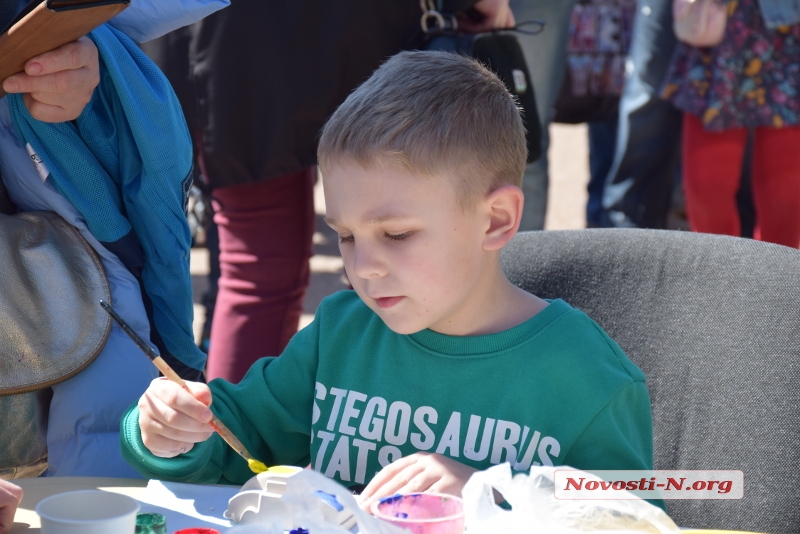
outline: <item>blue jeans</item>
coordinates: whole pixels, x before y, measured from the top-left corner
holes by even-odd
[[[596,227],[603,226],[602,216],[603,212],[603,194],[605,187],[605,181],[615,157],[615,146],[618,123],[617,117],[588,123],[589,159],[590,179],[587,187],[588,197],[586,213],[587,227]]]
[[[543,20],[547,26],[541,34],[533,36],[518,34],[518,38],[525,54],[537,102],[537,109],[542,128],[542,156],[535,162],[528,165],[526,169],[523,184],[525,200],[520,230],[543,230],[547,203],[548,177],[547,151],[549,144],[548,127],[552,116],[555,102],[562,84],[566,66],[566,51],[569,23],[572,10],[578,0],[510,0],[510,6],[518,23],[534,19]]]
[[[604,211],[603,226],[657,228],[666,228],[673,184],[679,165],[682,113],[657,95],[669,67],[676,42],[672,28],[671,0],[638,0],[631,47],[626,68],[628,76],[620,103],[620,113],[614,162],[607,178],[603,201]]]

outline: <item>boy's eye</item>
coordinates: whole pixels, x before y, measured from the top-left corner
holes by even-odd
[[[340,235],[338,236],[339,242],[340,244],[349,243],[353,243],[354,241],[354,237],[351,233],[351,235]]]
[[[410,232],[406,232],[399,234],[392,234],[386,233],[385,236],[386,239],[394,241],[401,241],[409,237],[412,233],[412,232],[408,231]]]

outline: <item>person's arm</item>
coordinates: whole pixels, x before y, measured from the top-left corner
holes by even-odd
[[[636,381],[626,386],[616,393],[592,420],[564,456],[563,464],[583,470],[650,470],[653,466],[652,418],[648,391],[644,382]]]
[[[6,534],[12,528],[15,512],[23,497],[23,490],[19,487],[7,481],[0,479],[0,534]]]
[[[97,48],[89,38],[85,37],[30,59],[26,62],[24,71],[13,75],[4,80],[2,86],[6,93],[23,93],[26,106],[33,117],[44,122],[64,122],[76,119],[91,100],[94,90],[99,83],[99,64]]]
[[[241,484],[254,475],[243,460],[218,435],[213,435],[208,423],[211,417],[208,406],[239,439],[256,459],[268,465],[307,465],[310,460],[310,441],[317,361],[318,328],[316,321],[293,337],[280,358],[265,358],[255,363],[241,382],[235,385],[222,380],[214,380],[208,386],[190,382],[194,397],[173,383],[163,379],[154,381],[139,402],[124,415],[121,425],[121,444],[123,457],[145,477],[199,483],[220,483]]]
[[[564,457],[563,465],[587,471],[604,470],[653,470],[653,446],[651,404],[645,382],[637,381],[621,389],[591,421]],[[650,500],[651,503],[666,510],[663,500]]]

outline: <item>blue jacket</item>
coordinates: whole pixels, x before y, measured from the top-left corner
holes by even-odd
[[[47,166],[53,184],[80,212],[92,234],[109,250],[115,253],[143,285],[145,302],[150,310],[155,328],[150,335],[162,353],[168,352],[188,366],[202,371],[206,358],[194,342],[192,329],[193,309],[189,261],[191,241],[185,210],[192,179],[192,146],[180,105],[165,77],[128,37],[113,28],[101,26],[89,35],[99,50],[101,82],[89,104],[75,121],[53,124],[39,122],[31,116],[20,94],[9,95],[8,101],[17,134],[24,145],[30,145]]]
[[[135,477],[139,476],[121,457],[119,450],[119,423],[122,413],[139,398],[157,372],[150,362],[115,324],[105,347],[96,360],[80,374],[53,387],[48,436],[49,476],[102,476]],[[150,323],[145,308],[140,285],[122,258],[108,249],[89,228],[87,221],[76,206],[81,201],[71,202],[58,188],[52,175],[39,176],[13,123],[7,97],[0,100],[0,173],[12,199],[22,211],[46,210],[54,211],[76,227],[99,254],[108,275],[114,307],[145,340],[150,338]],[[230,0],[137,0],[121,15],[111,21],[112,25],[127,32],[138,41],[148,40],[183,24],[195,21],[214,9],[225,7]],[[80,121],[99,123],[106,110],[106,91],[110,75],[106,72],[91,106],[85,110]],[[131,60],[135,55],[131,49],[125,52],[119,51],[121,58]],[[191,293],[182,297],[191,306]],[[52,145],[43,149],[52,154]],[[105,29],[106,36],[114,30]]]

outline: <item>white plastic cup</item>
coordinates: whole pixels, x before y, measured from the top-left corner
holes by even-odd
[[[136,516],[141,506],[137,501],[126,495],[96,490],[86,490],[63,493],[51,496],[40,501],[36,507],[36,511],[41,520],[41,534],[134,534],[136,525]]]

